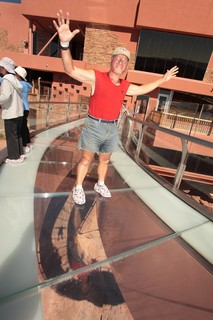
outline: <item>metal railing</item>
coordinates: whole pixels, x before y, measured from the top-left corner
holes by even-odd
[[[213,143],[205,139],[200,139],[162,127],[151,122],[144,122],[135,117],[137,116],[128,112],[124,108],[119,120],[118,128],[123,145],[127,152],[131,154],[138,163],[157,177],[163,178],[175,191],[180,190],[189,196],[191,200],[196,201],[203,208],[208,211],[212,211],[213,193],[213,171],[213,156],[212,152],[213,148]],[[34,135],[37,131],[44,130],[54,126],[72,121],[86,116],[88,109],[88,105],[80,103],[41,101],[30,102],[30,109],[29,126],[31,134]],[[0,147],[0,161],[2,162],[6,156],[6,146],[4,134],[3,121],[0,127],[1,132]]]
[[[213,134],[213,120],[204,119],[195,117],[185,116],[187,115],[176,114],[164,112],[160,112],[154,111],[151,115],[151,120],[155,123],[160,125],[160,126],[172,129],[179,131],[183,131],[189,134],[200,134],[209,135],[209,136]]]
[[[198,138],[158,126],[152,122],[144,122],[138,119],[133,115],[127,115],[121,118],[119,124],[119,131],[121,142],[124,148],[134,159],[141,166],[157,179],[160,179],[171,191],[184,196],[185,200],[195,205],[197,210],[208,215],[213,215],[213,143],[207,140]]]
[[[75,119],[79,119],[87,114],[88,107],[86,104],[70,102],[63,102],[41,101],[37,102],[35,101],[30,102],[30,109],[32,115],[30,119],[30,128],[38,129],[47,128],[54,126],[61,123],[65,123],[71,121]]]
[[[47,129],[54,126],[76,120],[86,116],[88,109],[88,105],[84,103],[72,102],[63,102],[41,101],[30,101],[30,110],[28,123],[29,130],[32,136],[38,131]],[[1,108],[0,111],[0,163],[5,159],[7,155],[5,135],[4,127],[4,123],[1,117]]]

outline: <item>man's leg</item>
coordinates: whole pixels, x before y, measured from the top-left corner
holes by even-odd
[[[77,174],[76,185],[81,185],[81,187],[88,171],[90,165],[94,157],[94,153],[90,151],[87,151],[83,150],[81,159],[78,165],[77,170]]]
[[[90,165],[94,157],[94,153],[92,152],[83,150],[82,152],[82,156],[77,168],[77,176],[76,183],[73,189],[72,193],[73,199],[76,204],[83,205],[86,201],[85,194],[82,185],[88,171]]]
[[[94,187],[95,191],[99,193],[104,197],[108,198],[111,197],[111,194],[104,182],[108,167],[108,164],[110,159],[111,153],[103,153],[99,155],[98,174],[98,181],[95,185]]]
[[[99,181],[103,181],[105,180],[106,172],[107,174],[108,164],[110,159],[111,153],[101,153],[99,154],[99,158],[98,171],[97,169],[98,173],[98,179]]]

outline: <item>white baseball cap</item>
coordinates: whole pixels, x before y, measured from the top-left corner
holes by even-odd
[[[1,59],[0,62],[0,67],[2,67],[9,73],[15,74],[15,70],[14,72],[15,66],[15,62],[11,59],[7,57],[5,57]]]
[[[117,49],[116,47],[112,53],[112,56],[120,54],[125,55],[130,61],[130,51],[129,51],[124,47],[117,47]]]
[[[23,67],[19,66],[15,68],[15,73],[19,75],[23,80],[27,81],[26,76],[27,76],[27,72]]]

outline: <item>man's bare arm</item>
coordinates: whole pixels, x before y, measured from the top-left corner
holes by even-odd
[[[166,74],[161,78],[153,82],[143,85],[138,85],[130,84],[126,94],[129,95],[140,95],[145,94],[152,91],[158,87],[165,82],[175,77],[178,72],[179,68],[176,66],[166,72]]]
[[[69,49],[65,50],[61,50],[61,52],[62,60],[65,72],[71,77],[78,81],[88,83],[92,85],[95,81],[95,74],[93,70],[88,70],[80,68],[78,68],[74,66],[72,57]],[[66,14],[66,18],[64,18],[63,10],[59,10],[59,13],[57,13],[58,19],[58,23],[54,20],[53,19],[53,23],[58,33],[60,41],[60,43],[68,47],[69,46],[69,42],[72,40],[75,35],[79,33],[79,29],[75,29],[74,31],[71,31],[69,27],[70,20],[69,19],[69,15],[68,11]]]

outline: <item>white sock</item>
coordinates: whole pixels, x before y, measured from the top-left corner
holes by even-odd
[[[100,181],[99,179],[98,184],[99,186],[103,186],[104,185],[104,181]]]
[[[83,189],[82,185],[76,185],[76,190],[79,190]]]

